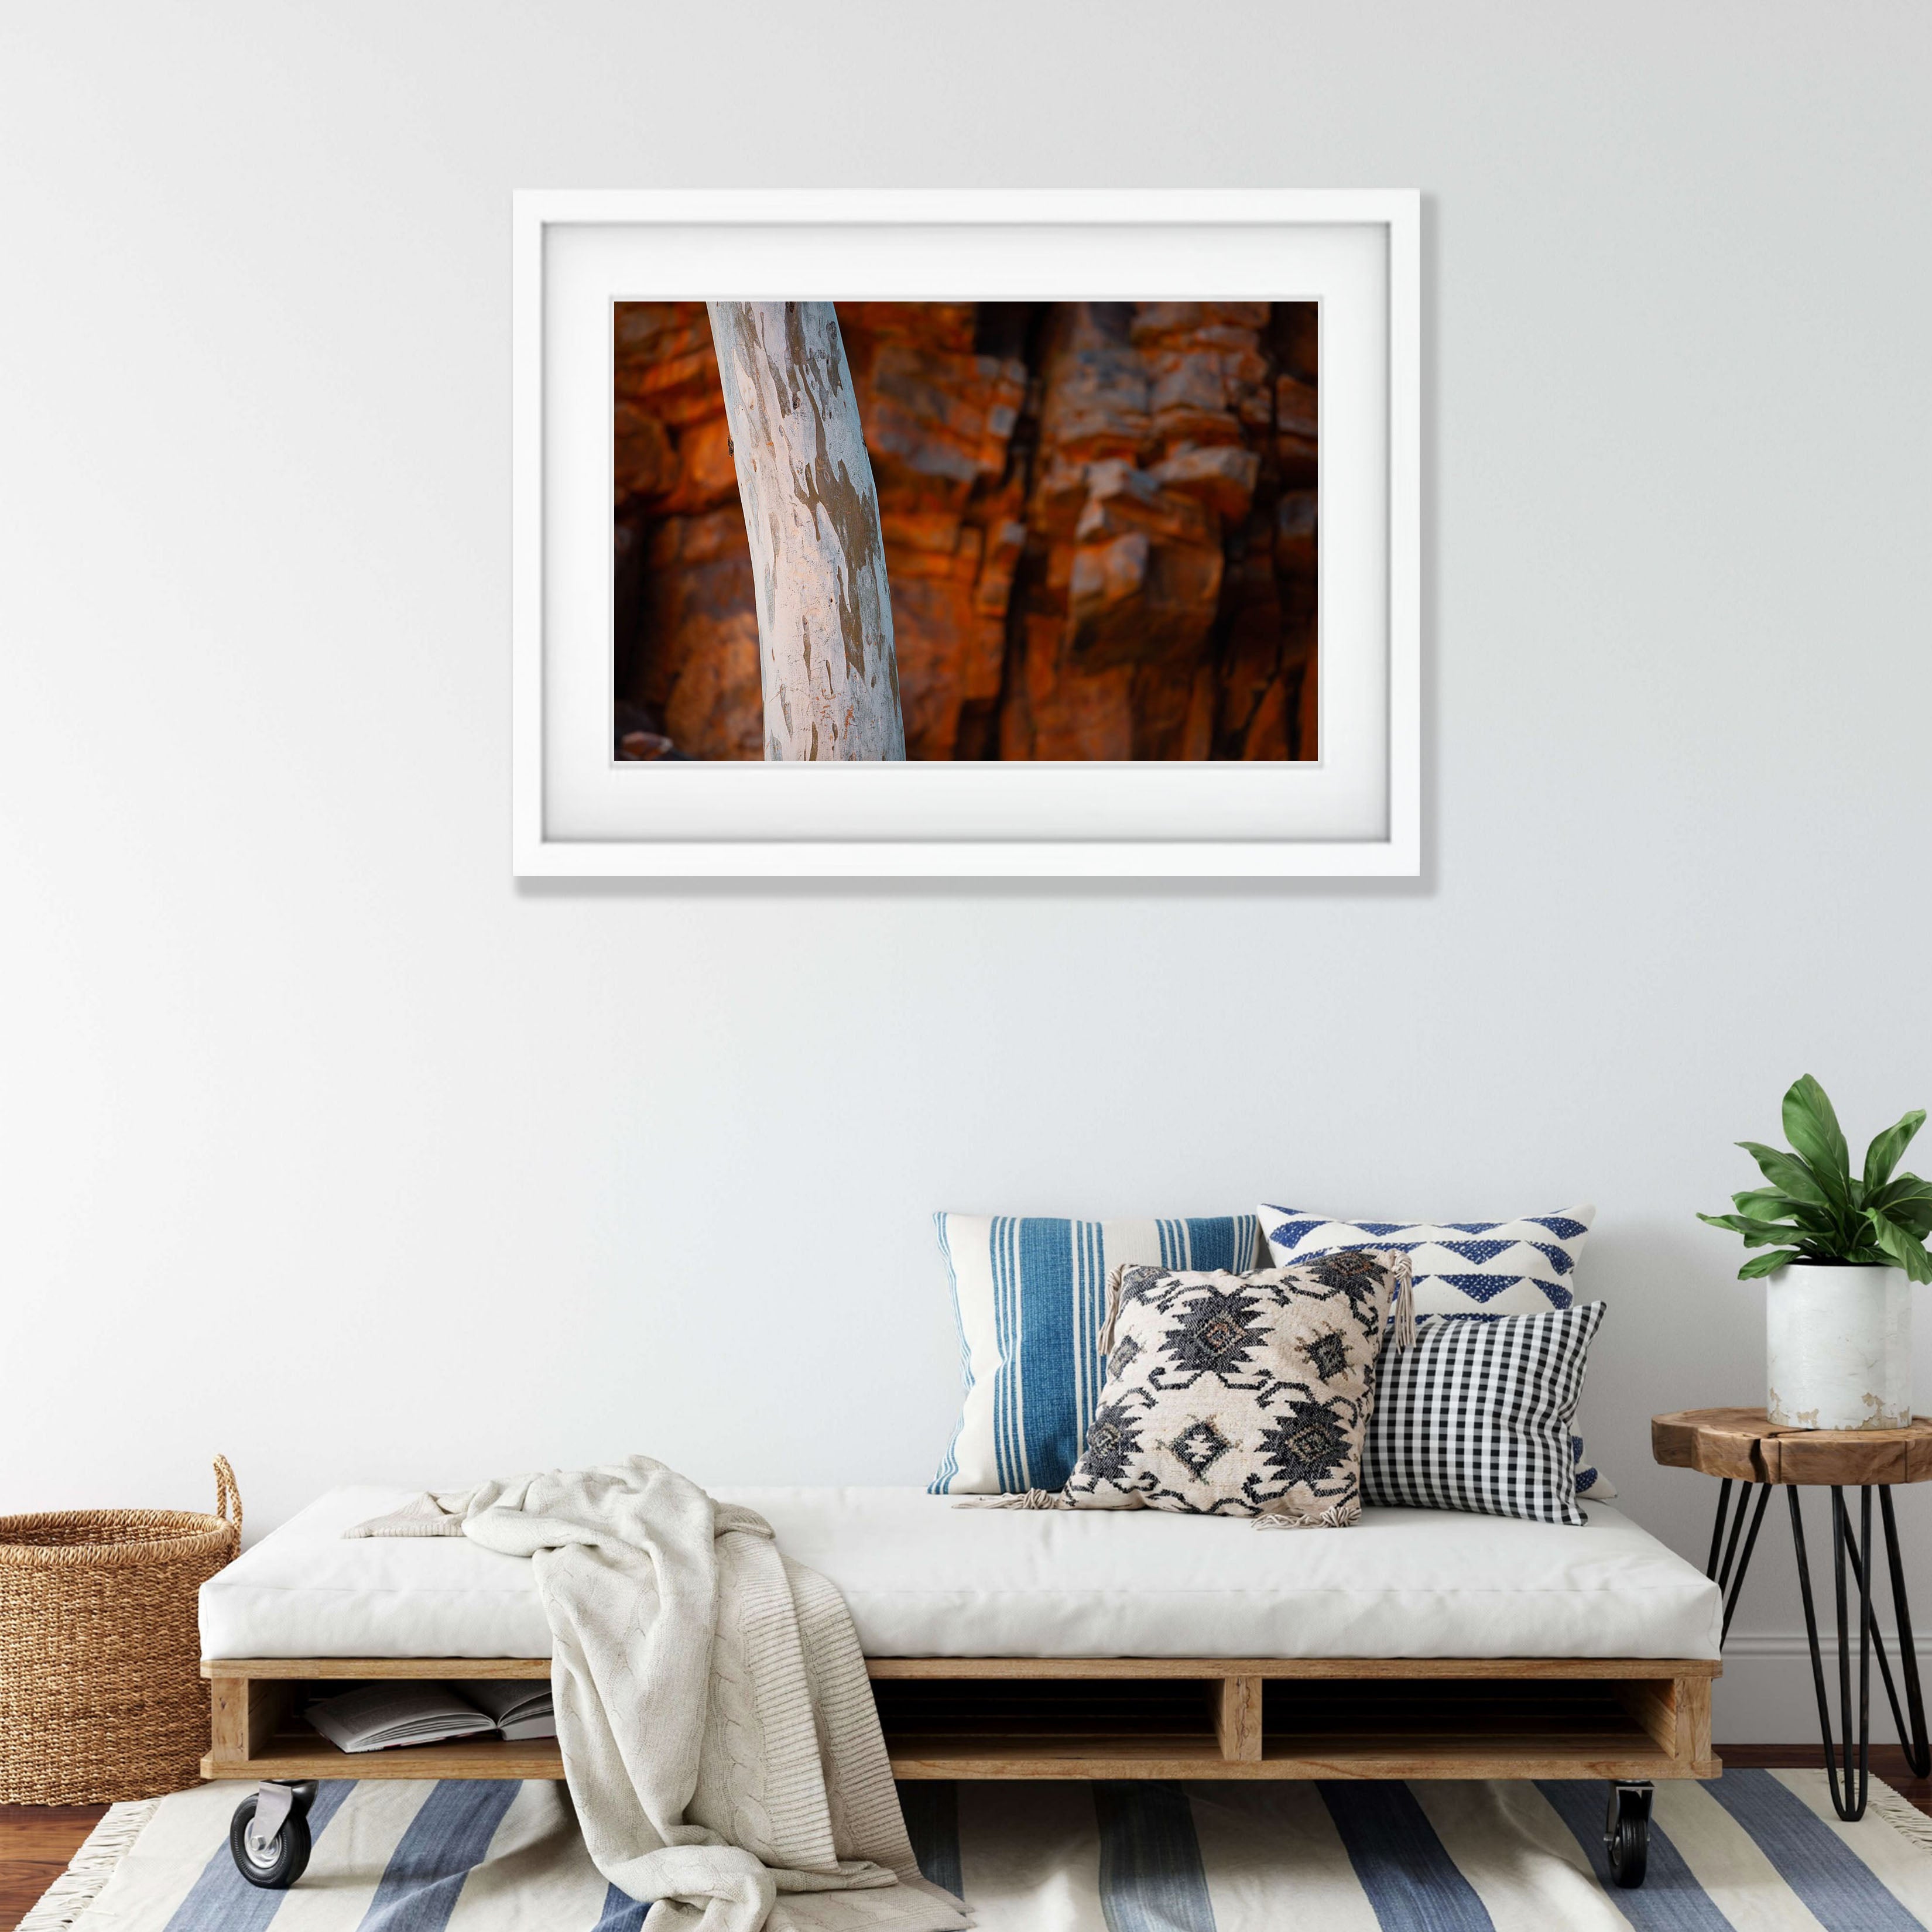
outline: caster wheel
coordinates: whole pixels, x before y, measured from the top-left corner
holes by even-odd
[[[284,1890],[300,1878],[309,1861],[312,1845],[306,1814],[314,1793],[311,1786],[307,1802],[299,1798],[268,1847],[265,1858],[250,1841],[249,1828],[255,1815],[258,1801],[254,1796],[243,1800],[232,1816],[230,1834],[230,1851],[238,1873],[250,1884],[263,1888]]]
[[[1605,1841],[1606,1857],[1612,1878],[1619,1888],[1634,1888],[1642,1885],[1647,1869],[1652,1792],[1648,1787],[1612,1786],[1606,1822]]]

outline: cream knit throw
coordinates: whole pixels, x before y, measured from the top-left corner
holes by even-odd
[[[584,1470],[543,1472],[430,1497],[346,1532],[349,1536],[463,1534],[496,1552],[531,1558],[553,1636],[555,1708],[566,1775],[591,1856],[604,1876],[634,1898],[654,1900],[644,1932],[949,1932],[969,1923],[947,1895],[920,1878],[908,1838],[861,1652],[842,1598],[826,1580],[780,1556],[770,1526],[752,1510],[716,1503],[698,1486],[650,1458]]]

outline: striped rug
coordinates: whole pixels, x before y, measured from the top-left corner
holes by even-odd
[[[1600,1842],[1606,1791],[1600,1783],[910,1784],[902,1787],[914,1843],[928,1876],[964,1897],[983,1932],[1886,1932],[1932,1925],[1932,1823],[1874,1780],[1870,1812],[1856,1826],[1835,1820],[1820,1772],[1742,1770],[1713,1784],[1658,1787],[1647,1884],[1629,1893],[1609,1886]],[[302,1882],[284,1894],[253,1889],[234,1872],[225,1838],[231,1811],[249,1786],[219,1784],[111,1812],[63,1878],[27,1918],[22,1932],[638,1932],[644,1909],[606,1886],[585,1855],[562,1786],[544,1783],[327,1783],[312,1812],[315,1854]]]

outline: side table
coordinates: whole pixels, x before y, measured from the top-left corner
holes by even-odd
[[[1932,1772],[1932,1754],[1899,1548],[1892,1491],[1894,1485],[1932,1480],[1932,1420],[1916,1418],[1903,1430],[1864,1431],[1790,1431],[1771,1424],[1763,1408],[1708,1408],[1653,1417],[1652,1455],[1660,1465],[1694,1469],[1720,1479],[1706,1574],[1718,1582],[1724,1601],[1722,1630],[1727,1634],[1773,1487],[1786,1488],[1826,1761],[1834,1809],[1848,1822],[1863,1816],[1869,1791],[1870,1666],[1874,1654],[1909,1766],[1918,1777]],[[1839,1703],[1838,1741],[1835,1745],[1798,1498],[1802,1486],[1828,1486],[1831,1494]],[[1878,1490],[1904,1694],[1904,1709],[1872,1600],[1872,1497]],[[1846,1571],[1858,1594],[1858,1698],[1854,1731]],[[1859,1490],[1860,1526],[1855,1538],[1844,1491]]]

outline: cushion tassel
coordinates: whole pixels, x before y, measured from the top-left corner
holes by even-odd
[[[1393,1315],[1392,1346],[1404,1350],[1414,1345],[1416,1336],[1412,1270],[1406,1264],[1401,1267]]]
[[[1097,1338],[1096,1348],[1104,1376],[1107,1359],[1112,1352],[1120,1307],[1121,1282],[1126,1264],[1120,1264],[1111,1270],[1107,1285],[1105,1321]]]
[[[1359,1520],[1359,1503],[1353,1501],[1336,1503],[1316,1516],[1298,1517],[1282,1514],[1261,1513],[1252,1519],[1253,1528],[1261,1530],[1337,1529],[1351,1526]]]
[[[1061,1491],[1033,1488],[1020,1493],[962,1497],[956,1501],[954,1507],[959,1508],[981,1508],[1027,1510],[1063,1510],[1074,1507]]]

